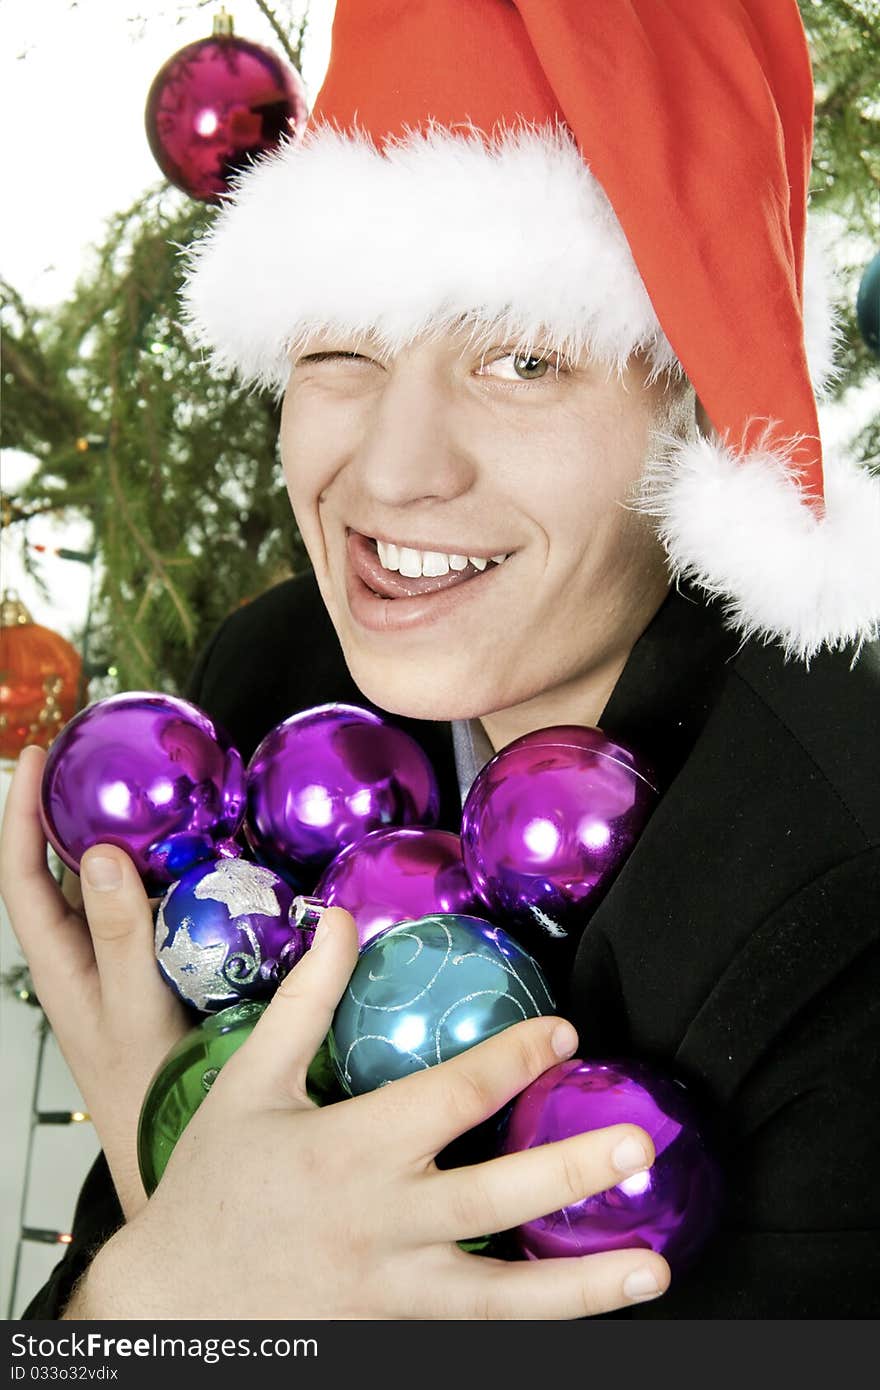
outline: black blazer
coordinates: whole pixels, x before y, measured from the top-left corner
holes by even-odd
[[[600,722],[607,733],[642,748],[658,767],[663,796],[638,844],[568,955],[542,954],[563,1011],[580,1030],[581,1055],[653,1058],[691,1083],[711,1119],[727,1173],[728,1197],[723,1227],[696,1269],[660,1299],[611,1316],[647,1318],[865,1318],[880,1311],[880,849],[880,649],[866,648],[853,668],[850,653],[825,654],[805,668],[754,642],[737,649],[714,608],[686,592],[673,592],[634,649]],[[337,700],[369,704],[353,683],[311,574],[280,584],[227,618],[200,656],[186,694],[227,728],[246,760],[268,730],[298,709]],[[78,1273],[122,1220],[103,1155],[86,1179],[77,1209],[73,1243],[24,1318],[58,1318]],[[420,740],[440,776],[443,826],[459,828],[460,804],[449,724],[397,720]]]

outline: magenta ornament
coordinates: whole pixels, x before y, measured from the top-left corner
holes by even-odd
[[[492,916],[528,941],[566,938],[584,915],[584,908],[606,887],[632,849],[658,799],[650,772],[633,752],[610,740],[598,729],[576,726],[558,726],[531,732],[503,748],[477,775],[463,807],[461,840],[464,864],[477,894]]]
[[[632,1061],[587,1061],[575,1058],[552,1067],[528,1086],[513,1103],[503,1126],[499,1152],[509,1154],[612,1125],[631,1123],[643,1128],[653,1140],[657,1157],[649,1170],[630,1176],[611,1189],[519,1226],[513,1236],[522,1253],[531,1259],[582,1255],[627,1248],[649,1248],[665,1256],[675,1274],[692,1265],[717,1226],[722,1198],[721,1170],[702,1135],[693,1101],[683,1085],[644,1063]]]
[[[299,712],[272,729],[255,751],[247,768],[247,813],[244,832],[259,861],[279,871],[314,877],[344,848],[378,828],[435,823],[439,809],[439,789],[429,759],[413,738],[372,711],[337,702]]]
[[[195,863],[231,852],[228,844],[242,822],[246,801],[243,760],[227,734],[203,711],[188,701],[154,692],[122,692],[82,709],[61,731],[48,752],[41,785],[40,817],[43,831],[65,865],[78,874],[83,853],[95,843],[115,844],[132,858],[149,896],[160,896],[168,885]]]
[[[220,32],[179,49],[159,70],[147,96],[145,119],[148,142],[158,165],[169,181],[197,200],[216,203],[228,190],[231,176],[245,169],[257,156],[276,147],[284,136],[300,136],[309,114],[304,86],[298,73],[268,49],[229,33]]]
[[[344,907],[355,918],[361,947],[386,928],[403,921],[411,921],[433,914],[477,915],[479,904],[462,863],[460,837],[450,832],[429,828],[413,827],[374,831],[344,849],[325,870],[314,895],[328,906]]]

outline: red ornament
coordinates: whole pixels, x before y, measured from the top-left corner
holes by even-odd
[[[147,137],[154,157],[168,180],[197,200],[216,203],[227,190],[231,176],[247,167],[255,156],[278,145],[284,135],[300,136],[309,113],[304,86],[298,73],[266,48],[233,35],[231,17],[223,11],[215,18],[213,36],[184,46],[161,67],[148,93],[145,116]]]
[[[48,748],[63,725],[69,721],[77,710],[82,663],[80,655],[67,640],[50,629],[33,622],[31,615],[12,590],[4,590],[0,604],[0,757],[14,759],[28,743]]]

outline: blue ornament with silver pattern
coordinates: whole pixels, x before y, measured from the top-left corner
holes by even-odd
[[[312,933],[299,925],[292,910],[294,891],[275,871],[239,858],[221,858],[197,864],[171,885],[158,908],[155,925],[156,958],[163,977],[184,1002],[205,1013],[219,1011],[243,999],[268,997],[308,948]]]
[[[373,938],[364,948],[335,1014],[329,1038],[330,1053],[341,1085],[349,1096],[371,1091],[391,1081],[441,1063],[524,1019],[555,1013],[555,1005],[539,965],[504,930],[476,917],[459,914],[436,914],[392,926]]]

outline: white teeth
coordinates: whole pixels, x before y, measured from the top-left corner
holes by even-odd
[[[442,577],[450,571],[463,572],[470,564],[479,572],[485,571],[489,561],[484,557],[419,550],[411,547],[399,546],[393,543],[376,540],[377,553],[381,564],[386,570],[399,571],[402,576],[411,578],[424,577]],[[506,552],[490,557],[494,565],[501,564],[507,557]]]
[[[422,576],[422,552],[406,547],[400,547],[399,554],[399,572],[405,577],[415,578]]]
[[[429,577],[439,577],[445,575],[449,572],[449,563],[448,558],[445,554],[437,552],[424,552],[422,559],[422,575]]]

